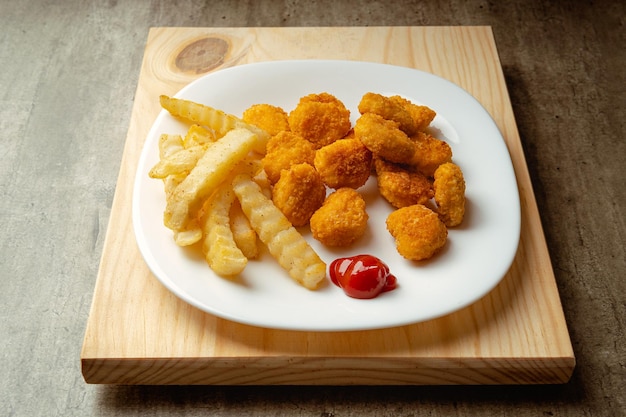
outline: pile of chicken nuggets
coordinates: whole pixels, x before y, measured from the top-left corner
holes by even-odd
[[[452,160],[452,151],[448,143],[429,134],[429,126],[437,114],[430,107],[415,104],[399,96],[386,96],[370,92],[364,94],[358,106],[359,116],[353,127],[350,117],[350,112],[342,102],[330,93],[304,95],[289,113],[279,107],[268,104],[254,104],[242,114],[243,121],[257,126],[271,135],[262,164],[272,187],[272,201],[296,227],[309,225],[314,238],[328,247],[347,247],[363,236],[367,228],[368,217],[366,204],[358,189],[366,183],[371,175],[376,175],[379,193],[394,209],[386,220],[387,230],[394,237],[398,252],[406,259],[417,261],[429,259],[445,245],[449,228],[461,225],[465,211],[465,183],[462,171]]]

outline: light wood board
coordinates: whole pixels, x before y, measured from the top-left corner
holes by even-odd
[[[491,28],[487,27],[338,27],[332,28],[153,28],[149,33],[112,209],[81,354],[82,375],[87,383],[114,384],[276,384],[331,385],[354,384],[376,385],[393,384],[547,384],[568,382],[574,369],[575,360],[523,152]],[[160,109],[158,95],[171,94],[208,72],[239,64],[282,59],[342,59],[388,63],[428,71],[456,83],[473,95],[491,114],[505,138],[516,173],[522,205],[522,229],[519,249],[510,271],[493,291],[471,306],[433,321],[389,329],[335,333],[271,330],[233,323],[198,310],[175,297],[150,273],[137,248],[131,222],[131,205],[134,177],[144,140]]]

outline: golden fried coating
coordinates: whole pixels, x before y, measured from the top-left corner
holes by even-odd
[[[309,94],[300,98],[299,102],[301,103],[305,102],[309,102],[328,103],[343,106],[342,102],[332,94],[325,92],[320,93],[315,93]]]
[[[326,185],[331,188],[337,189],[347,187],[356,189],[365,184],[369,177],[371,171],[372,159],[372,153],[357,138],[352,139],[341,139],[334,142],[317,150],[314,160],[314,165]]]
[[[394,100],[380,94],[368,92],[363,96],[358,106],[358,109],[361,114],[370,113],[376,114],[387,120],[395,121],[398,125],[399,129],[406,133],[407,135],[411,135],[417,132],[416,125],[410,113],[405,108],[403,104],[398,103]]]
[[[313,165],[315,154],[315,149],[311,143],[295,133],[286,131],[283,131],[272,137],[271,137],[267,145],[267,150],[262,162],[264,169],[271,184],[275,184],[279,180],[282,169],[289,169],[293,164],[306,163]]]
[[[400,255],[409,260],[417,261],[429,259],[445,245],[447,238],[447,228],[436,213],[423,205],[418,204],[397,209],[389,215],[386,221],[387,228],[396,241],[396,247]]]
[[[302,97],[296,107],[289,113],[288,118],[289,125],[292,131],[313,143],[315,148],[318,149],[335,141],[343,137],[350,131],[351,127],[350,112],[341,101],[332,95],[327,93],[313,94]]]
[[[442,140],[438,139],[427,133],[419,132],[410,138],[414,141],[415,151],[409,164],[414,166],[426,176],[432,177],[438,166],[452,160],[452,150],[448,143]]]
[[[381,116],[373,113],[365,113],[359,117],[354,128],[356,138],[360,140],[366,147],[372,151],[374,155],[391,162],[400,163],[408,163],[412,161],[415,150],[415,144],[403,131],[398,128],[398,124],[393,121],[385,119]]]
[[[298,227],[306,225],[314,212],[320,208],[326,197],[326,188],[320,176],[312,165],[305,163],[292,165],[289,170],[283,170],[278,181],[274,186],[272,195],[272,199],[274,203],[294,226]]]
[[[314,238],[326,246],[335,247],[343,247],[348,246],[363,236],[367,227],[368,215],[366,211],[366,205],[364,200],[358,192],[351,188],[340,188],[328,196],[325,200],[321,208],[314,213],[310,220],[310,227]]]
[[[438,167],[434,174],[434,197],[439,215],[442,221],[449,227],[458,226],[463,221],[465,210],[465,183],[462,171],[455,163],[445,163]]]
[[[354,129],[352,127],[342,139],[354,139],[355,137]]]
[[[401,106],[409,113],[413,120],[415,124],[416,131],[423,131],[429,126],[432,121],[436,116],[436,112],[427,106],[419,105],[412,103],[411,101],[400,96],[391,96],[390,99],[393,102]]]
[[[264,130],[272,136],[277,134],[282,131],[286,131],[290,130],[288,122],[288,114],[280,107],[268,104],[254,104],[243,112],[242,119],[246,122],[254,125]]]
[[[380,193],[390,204],[396,208],[404,207],[416,204],[424,204],[434,196],[434,193],[431,181],[425,176],[419,172],[413,171],[408,167],[390,163],[380,159],[376,159],[374,164],[377,176],[378,188]]]

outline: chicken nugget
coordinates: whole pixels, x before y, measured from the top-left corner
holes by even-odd
[[[256,126],[264,130],[272,136],[277,134],[282,131],[286,131],[290,130],[288,122],[288,114],[280,107],[268,104],[255,104],[244,111],[241,118],[246,122]]]
[[[419,132],[411,137],[415,146],[415,150],[412,158],[409,164],[414,166],[426,176],[432,177],[438,166],[452,160],[452,150],[448,143],[442,140],[438,139],[427,133]]]
[[[401,208],[393,212],[387,217],[386,224],[388,230],[395,240],[398,253],[406,259],[414,261],[419,261],[429,259],[441,249],[445,244],[447,240],[447,228],[436,213],[423,205],[418,204]]]
[[[378,188],[380,193],[390,204],[396,208],[404,207],[416,204],[424,204],[434,196],[433,186],[430,180],[424,175],[407,167],[377,159],[374,164],[377,176]]]
[[[343,137],[350,131],[351,127],[350,112],[341,101],[332,95],[327,93],[307,95],[301,98],[297,106],[289,113],[288,118],[290,129],[294,132],[313,143],[315,148],[318,149],[335,141]]]
[[[411,115],[402,104],[383,95],[369,92],[363,96],[358,106],[358,109],[361,114],[370,113],[376,114],[387,120],[395,121],[400,129],[408,135],[411,135],[417,132],[416,124]]]
[[[396,122],[384,119],[382,116],[372,113],[365,113],[357,120],[354,128],[356,138],[360,140],[366,147],[372,151],[374,155],[391,162],[400,163],[408,163],[412,161],[415,150],[415,145],[411,139],[399,128]]]
[[[328,187],[336,189],[346,187],[357,189],[366,183],[370,175],[372,162],[372,152],[363,145],[359,139],[341,139],[334,142],[317,150],[314,160],[314,165],[324,182]]]
[[[306,163],[313,165],[315,154],[315,149],[311,143],[295,133],[287,131],[283,131],[272,137],[270,139],[267,145],[267,151],[262,161],[264,169],[271,184],[275,184],[279,180],[282,169],[289,169],[293,164]]]
[[[363,236],[367,228],[367,222],[369,217],[366,211],[366,205],[362,196],[355,190],[351,188],[340,188],[328,196],[321,207],[313,215],[310,220],[310,227],[314,238],[326,246],[335,247],[343,247],[348,246]]]
[[[442,220],[448,227],[452,227],[460,225],[464,217],[465,211],[465,183],[463,173],[459,166],[451,162],[445,163],[438,167],[434,174],[434,197],[439,215]]]
[[[320,176],[312,165],[305,163],[292,165],[289,170],[283,170],[279,179],[274,186],[272,195],[272,199],[274,203],[294,226],[298,227],[306,225],[315,211],[319,209],[324,201],[326,196],[326,188]]]
[[[423,131],[429,126],[432,121],[436,116],[436,112],[427,106],[414,104],[411,101],[400,96],[391,96],[390,100],[397,104],[401,106],[409,113],[413,120],[415,124],[416,131]]]

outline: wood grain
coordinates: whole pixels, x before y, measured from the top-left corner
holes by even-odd
[[[117,384],[423,384],[522,384],[565,383],[576,365],[523,152],[490,27],[373,27],[363,28],[152,28],[147,42],[97,281],[81,354],[82,374],[88,383]],[[205,73],[239,64],[272,60],[324,58],[381,62],[416,68],[437,74],[463,87],[489,111],[505,138],[516,172],[522,207],[522,234],[516,259],[503,281],[479,302],[445,317],[413,325],[381,330],[338,333],[281,331],[253,327],[223,320],[195,309],[170,293],[151,274],[140,255],[132,232],[131,205],[133,180],[144,140],[159,110],[158,94],[174,94],[182,87]]]

